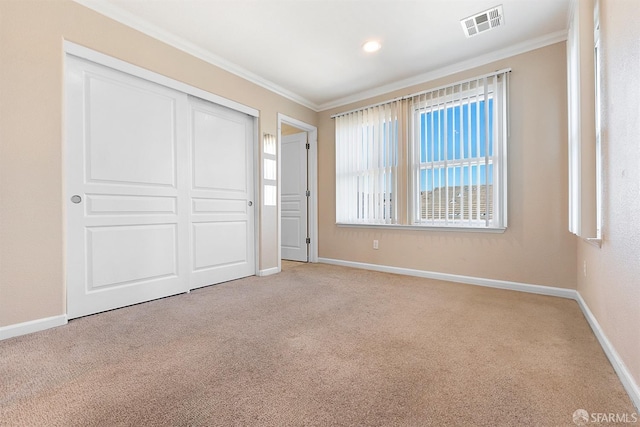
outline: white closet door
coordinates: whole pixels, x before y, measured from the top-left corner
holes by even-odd
[[[197,98],[189,97],[190,160],[192,172],[190,178],[190,198],[191,268],[190,287],[195,288],[255,274],[254,202],[253,161],[254,119],[246,115]]]
[[[308,187],[307,182],[307,132],[283,136],[281,143],[281,159],[282,163],[281,172],[282,179],[281,188],[281,259],[308,262],[308,245],[306,241],[307,236],[308,210],[306,192]]]
[[[179,141],[187,139],[187,98],[185,94],[69,55],[66,62],[67,120],[66,175],[67,259],[67,298],[69,319],[187,291],[189,247],[188,236],[187,146]]]

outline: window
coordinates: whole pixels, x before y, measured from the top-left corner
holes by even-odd
[[[568,128],[569,178],[569,231],[597,246],[601,245],[602,235],[602,170],[601,139],[602,135],[600,101],[600,67],[601,47],[599,33],[599,2],[596,1],[593,8],[581,2],[572,3],[567,41]]]
[[[602,237],[602,150],[601,103],[601,67],[600,63],[601,49],[600,42],[599,1],[597,0],[595,4],[594,13],[594,63],[595,97],[595,121],[596,151],[595,155],[596,165],[596,234],[592,242],[600,245]]]
[[[277,180],[276,157],[276,138],[274,135],[265,133],[263,136],[263,154],[264,158],[263,163],[263,177],[264,181],[263,202],[264,206],[276,206],[277,198]]]
[[[412,224],[442,227],[502,228],[506,227],[506,96],[505,85],[506,73],[501,73],[420,94],[411,98],[412,122],[412,177],[413,199]]]
[[[578,11],[574,9],[570,25],[567,41],[567,79],[568,101],[568,147],[569,161],[568,165],[569,179],[569,231],[577,235],[581,234],[581,149],[580,86],[580,76],[579,15]],[[580,7],[576,2],[575,8]]]
[[[475,229],[504,229],[507,224],[506,184],[507,108],[508,69],[496,73],[334,116],[336,129],[336,220],[338,224],[361,225],[397,225],[424,227],[441,227]]]
[[[336,117],[336,221],[340,223],[397,224],[397,205],[394,198],[397,193],[398,137],[398,116],[401,103],[398,100],[356,111],[345,113]]]

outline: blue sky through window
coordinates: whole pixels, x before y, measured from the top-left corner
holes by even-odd
[[[447,174],[450,186],[486,184],[486,166],[469,164],[465,160],[477,158],[484,160],[486,148],[485,121],[485,101],[479,101],[450,107],[435,109],[421,113],[420,140],[420,163],[442,162],[446,159],[451,164],[445,169],[444,164],[436,165],[431,169],[420,169],[420,191],[431,191],[435,188],[446,186],[445,173]],[[493,99],[489,99],[488,103],[489,117],[488,123],[489,127],[488,155],[493,156]],[[489,164],[489,184],[492,184],[493,165]]]

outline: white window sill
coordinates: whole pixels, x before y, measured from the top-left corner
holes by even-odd
[[[337,226],[347,228],[347,227],[360,228],[380,228],[385,229],[408,230],[431,231],[458,232],[468,232],[491,233],[503,234],[506,230],[506,227],[481,228],[477,227],[464,227],[442,226],[414,225],[392,224],[382,224],[360,223],[336,223]]]
[[[584,241],[590,244],[599,248],[603,247],[602,246],[602,239],[600,238],[582,238]]]

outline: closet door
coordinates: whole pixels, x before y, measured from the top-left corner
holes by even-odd
[[[189,193],[191,205],[189,215],[191,253],[190,272],[190,287],[195,288],[255,274],[254,195],[253,154],[254,120],[249,116],[194,97],[189,97],[190,175]]]
[[[73,318],[183,292],[188,290],[189,241],[188,220],[188,156],[186,142],[188,135],[188,102],[186,94],[69,55],[66,62],[67,120],[66,156],[67,282],[68,317]]]

